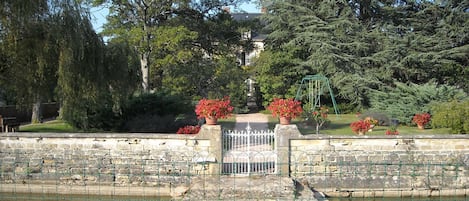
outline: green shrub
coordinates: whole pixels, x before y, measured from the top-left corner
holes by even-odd
[[[159,93],[149,93],[140,95],[135,97],[131,99],[127,105],[124,110],[124,116],[129,117],[145,114],[156,114],[162,116],[173,114],[179,114],[194,110],[194,106],[191,101],[183,97],[171,95],[167,93],[161,92]]]
[[[186,115],[178,115],[170,114],[162,116],[154,114],[145,113],[140,115],[135,116],[124,123],[123,128],[126,132],[146,132],[169,133],[175,133],[178,128],[188,125],[196,125],[197,123],[196,118]]]
[[[435,102],[443,102],[452,99],[461,100],[468,96],[463,90],[447,85],[438,85],[435,83],[428,83],[420,85],[414,84],[407,84],[396,82],[394,88],[388,88],[380,90],[374,90],[369,93],[371,110],[376,111],[381,111],[387,114],[392,118],[394,118],[405,124],[410,125],[413,116],[418,113],[429,112],[430,110],[430,103]]]
[[[431,124],[433,128],[450,128],[452,133],[457,134],[465,134],[469,133],[469,100],[462,101],[458,101],[454,100],[456,101],[441,103],[433,104],[431,108],[432,114],[432,119]]]
[[[338,103],[338,107],[337,105],[339,111],[343,114],[349,114],[358,112],[357,108],[352,104],[348,103],[340,103],[339,105]]]
[[[113,102],[109,96],[103,96],[97,101],[90,101],[84,98],[77,99],[72,103],[66,104],[61,109],[60,116],[59,118],[64,120],[72,126],[86,132],[115,130],[120,127],[121,123],[121,118],[118,111],[114,110],[113,106]]]
[[[194,104],[188,99],[180,96],[176,96],[161,92],[162,93],[143,94],[132,99],[129,102],[125,108],[122,116],[123,122],[121,128],[122,131],[131,132],[160,132],[165,133],[176,132],[178,128],[187,125],[191,125],[198,124],[194,110]]]
[[[103,106],[97,108],[93,111],[88,111],[87,121],[89,126],[81,128],[87,131],[103,131],[101,130],[110,131],[117,131],[122,123],[123,121],[121,117],[118,112],[113,111],[113,109],[107,106],[103,105]]]

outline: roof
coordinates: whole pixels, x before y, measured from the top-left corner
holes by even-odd
[[[232,13],[231,15],[234,20],[238,21],[242,21],[253,20],[257,18],[263,14],[261,13]]]
[[[267,37],[268,36],[264,34],[260,34],[252,38],[253,41],[264,41]]]

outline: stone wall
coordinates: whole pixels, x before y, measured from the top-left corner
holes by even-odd
[[[197,175],[210,175],[219,173],[219,167],[217,159],[221,153],[214,137],[219,136],[221,132],[220,126],[212,126],[210,127],[203,127],[199,135],[151,134],[110,134],[76,133],[72,134],[54,133],[4,133],[0,138],[0,167],[1,171],[0,180],[2,184],[52,184],[86,186],[100,185],[119,186],[143,186],[160,187],[177,186],[189,183],[192,176]]]
[[[378,191],[386,191],[409,192],[419,190],[439,192],[446,191],[451,195],[457,191],[465,194],[469,186],[469,135],[427,135],[405,136],[335,136],[313,135],[305,136],[298,134],[296,127],[276,129],[286,134],[283,141],[289,145],[289,162],[290,175],[318,189],[331,192],[337,192]]]
[[[29,192],[33,189],[39,189],[41,194],[49,188],[52,193],[58,190],[68,192],[74,189],[78,193],[98,191],[101,195],[107,187],[112,187],[112,193],[117,193],[116,188],[123,188],[122,193],[153,193],[157,195],[182,194],[188,191],[194,181],[220,180],[222,151],[220,126],[203,126],[199,135],[151,134],[121,134],[103,133],[99,134],[83,133],[64,134],[60,133],[1,133],[0,138],[0,186],[2,191],[17,190],[23,187]],[[447,191],[451,194],[466,194],[469,187],[469,135],[401,136],[349,136],[301,135],[295,125],[277,125],[275,145],[277,152],[277,174],[285,178],[290,178],[331,195],[348,196],[341,193],[364,192],[399,192],[398,196],[402,196],[404,192],[425,191],[425,196],[435,192]],[[221,182],[216,188],[220,191],[221,184],[234,186],[232,183]],[[35,184],[39,184],[41,188],[30,188]],[[130,191],[127,187],[140,187]],[[279,183],[286,183],[281,178]],[[262,188],[269,189],[268,184]],[[141,187],[149,187],[151,191]]]

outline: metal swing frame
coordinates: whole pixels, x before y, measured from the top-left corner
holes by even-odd
[[[297,91],[295,99],[300,101],[307,95],[309,103],[309,109],[312,111],[321,107],[321,96],[325,92],[323,91],[328,90],[332,101],[335,114],[337,115],[340,113],[335,100],[333,92],[330,86],[330,83],[328,78],[320,74],[314,75],[308,75],[303,78]],[[307,89],[307,94],[304,94],[305,89]]]

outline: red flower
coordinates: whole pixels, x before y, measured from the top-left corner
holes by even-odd
[[[388,135],[398,135],[399,133],[397,130],[393,131],[389,129],[387,130],[386,130],[385,134]]]
[[[177,134],[197,134],[200,130],[200,126],[193,126],[187,125],[189,126],[182,127],[178,129]]]
[[[361,132],[365,133],[369,130],[371,126],[370,122],[362,120],[357,121],[353,122],[350,125],[351,128],[354,133],[358,133]]]
[[[412,121],[418,125],[425,126],[431,119],[431,118],[430,114],[426,113],[423,113],[419,114],[415,114],[412,120]]]
[[[273,102],[266,108],[271,111],[273,116],[276,117],[284,117],[295,118],[299,116],[303,111],[300,101],[293,100],[292,98],[288,99],[284,99],[274,98]]]
[[[374,126],[378,126],[379,122],[379,121],[374,119],[371,117],[367,117],[363,120],[369,123]]]
[[[226,118],[232,114],[233,108],[230,104],[230,100],[229,97],[226,97],[222,99],[201,99],[197,105],[195,111],[199,119],[202,118],[214,117],[215,118]]]
[[[327,120],[328,114],[329,109],[325,106],[321,106],[319,109],[319,111],[316,111],[316,110],[312,112],[312,118],[317,122],[325,122]]]
[[[316,132],[319,133],[319,128],[321,128],[325,123],[329,121],[327,118],[328,116],[328,111],[329,111],[328,107],[324,106],[321,106],[318,110],[313,111],[312,114],[311,118],[314,119],[314,120],[316,124]]]

